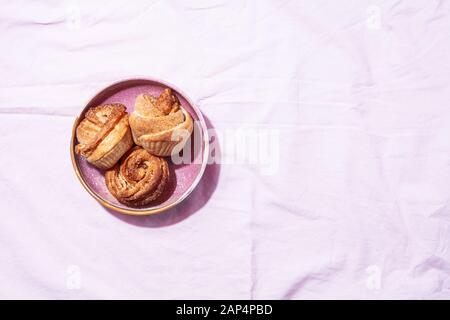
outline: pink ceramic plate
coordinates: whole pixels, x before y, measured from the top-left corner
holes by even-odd
[[[91,195],[104,206],[111,209],[125,214],[140,215],[148,215],[164,211],[179,203],[189,195],[199,182],[207,164],[208,150],[208,134],[202,114],[186,95],[172,85],[159,80],[149,79],[129,79],[111,85],[100,92],[91,99],[74,123],[70,148],[73,165],[78,178],[82,184]],[[96,168],[89,164],[85,159],[74,152],[74,148],[77,143],[75,132],[77,125],[84,117],[85,112],[91,107],[107,103],[121,103],[125,105],[129,113],[133,112],[135,99],[138,94],[147,93],[158,96],[167,87],[171,88],[177,95],[183,108],[189,112],[194,120],[194,132],[183,150],[185,159],[188,154],[189,161],[175,165],[171,158],[167,158],[170,168],[171,178],[169,186],[160,198],[146,207],[138,208],[129,207],[120,203],[111,195],[106,186],[103,171]]]

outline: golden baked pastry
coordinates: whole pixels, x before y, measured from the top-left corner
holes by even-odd
[[[134,147],[123,157],[122,162],[106,172],[105,177],[107,188],[118,201],[129,206],[143,206],[156,199],[162,194],[169,180],[169,171],[168,164],[165,159],[154,156],[144,149],[140,147]]]
[[[157,98],[147,94],[141,94],[136,98],[134,111],[130,114],[130,125],[134,142],[156,156],[168,156],[175,152],[180,151],[193,129],[193,121],[191,116],[185,109],[181,107],[178,98],[172,93],[171,89],[166,88]]]
[[[114,166],[124,153],[132,147],[133,142],[128,120],[128,116],[125,106],[121,104],[106,104],[91,108],[86,112],[85,117],[79,124],[76,130],[76,136],[79,143],[75,147],[75,152],[86,158],[88,162],[101,169],[108,169]]]

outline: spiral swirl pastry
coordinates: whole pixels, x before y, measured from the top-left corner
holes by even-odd
[[[157,97],[146,94],[141,94],[137,96],[135,103],[135,108],[129,120],[134,142],[156,156],[169,156],[173,153],[180,151],[186,142],[193,129],[193,120],[189,113],[183,108],[182,108],[178,99],[168,87]]]
[[[120,202],[126,205],[136,207],[145,205],[161,196],[168,183],[169,177],[169,171],[168,164],[165,159],[154,156],[144,149],[140,147],[133,147],[122,159],[120,163],[110,170],[106,171],[105,178],[107,187],[113,196]]]

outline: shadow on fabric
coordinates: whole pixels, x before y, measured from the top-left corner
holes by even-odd
[[[110,209],[105,208],[110,214],[123,221],[140,227],[155,228],[164,227],[176,224],[186,219],[197,212],[206,205],[206,204],[212,196],[217,186],[220,174],[220,164],[215,162],[207,165],[204,173],[199,183],[192,193],[183,201],[176,206],[168,210],[158,214],[147,216],[134,216],[121,214]],[[220,158],[220,149],[219,142],[215,140],[215,159]],[[210,130],[215,130],[208,118],[204,116],[207,127]]]

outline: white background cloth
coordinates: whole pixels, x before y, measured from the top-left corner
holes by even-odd
[[[355,298],[450,298],[450,1],[161,1],[2,1],[0,12],[0,74],[0,298],[78,299],[85,298],[203,298],[268,299]],[[220,164],[211,167],[195,193],[184,203],[166,214],[141,218],[124,217],[104,210],[79,184],[71,166],[69,146],[72,123],[89,98],[110,83],[135,76],[162,78],[184,89],[219,133],[231,128],[252,128],[276,131],[278,151],[267,157],[280,165],[274,174],[264,174],[260,163]],[[220,140],[222,156],[233,154],[233,143]]]

